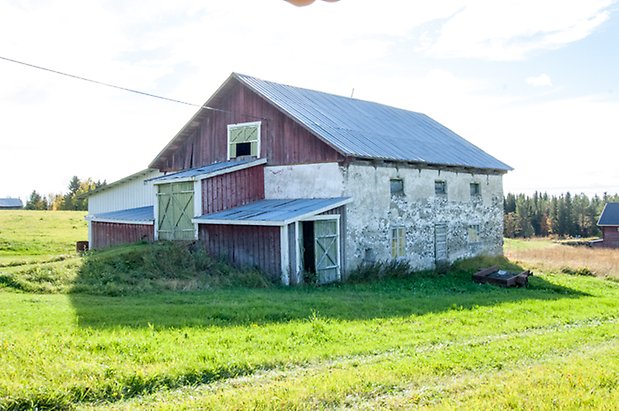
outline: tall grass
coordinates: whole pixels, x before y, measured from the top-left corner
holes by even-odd
[[[534,240],[512,240],[505,241],[505,256],[511,260],[523,263],[529,266],[554,272],[573,273],[589,273],[596,276],[619,280],[619,250],[591,248],[583,246],[573,246],[554,243],[549,240],[538,239]]]

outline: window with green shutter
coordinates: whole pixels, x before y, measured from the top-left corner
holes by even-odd
[[[250,123],[243,123],[228,125],[228,159],[232,159],[245,156],[259,157],[260,153],[260,122],[252,122]]]

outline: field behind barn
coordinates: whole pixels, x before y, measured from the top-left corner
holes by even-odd
[[[75,238],[46,238],[51,250],[62,249],[63,260],[54,261],[54,251],[19,255],[21,249],[29,249],[27,236],[14,251],[1,244],[0,287],[0,409],[138,409],[379,409],[405,409],[417,407],[433,409],[615,409],[619,395],[619,282],[576,273],[585,271],[541,269],[539,264],[500,260],[474,260],[455,265],[447,275],[424,273],[366,283],[288,289],[266,284],[245,288],[219,282],[211,287],[171,289],[155,277],[147,288],[142,282],[135,293],[116,287],[95,295],[56,284],[42,274],[25,279],[37,264],[52,273],[60,273],[68,260],[76,263],[72,273],[61,281],[80,281],[84,264],[97,255],[76,256],[69,245],[84,238],[84,230],[69,228],[57,232],[77,230]],[[479,266],[497,262],[513,268],[515,263],[536,267],[528,289],[507,289],[471,283],[470,274]],[[108,257],[112,264],[101,265],[100,282],[130,283],[139,280],[121,272],[134,269],[136,256],[151,249],[147,245],[99,254],[98,258]],[[11,223],[0,213],[0,244],[13,243]],[[546,245],[511,242],[507,248],[530,249]],[[24,292],[24,287],[39,281],[48,284],[37,292]],[[8,261],[24,262],[23,270]],[[213,262],[212,270],[224,270]],[[122,291],[117,297],[110,290]]]

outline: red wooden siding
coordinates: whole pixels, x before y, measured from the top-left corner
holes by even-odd
[[[143,240],[149,241],[153,241],[154,235],[154,230],[153,225],[139,224],[128,224],[101,222],[92,222],[92,243],[89,245],[91,249],[99,249],[121,244],[128,244]]]
[[[163,171],[172,171],[201,166],[227,160],[227,124],[261,121],[261,152],[260,157],[267,158],[269,165],[301,164],[339,161],[344,158],[333,149],[281,112],[273,105],[234,79],[233,84],[221,90],[219,95],[213,98],[212,105],[224,111],[204,111],[200,124],[195,131],[178,141],[173,141],[153,164]]]
[[[264,166],[256,166],[234,172],[225,174],[202,180],[202,194],[203,214],[207,214],[246,204],[258,200],[264,199]]]
[[[209,253],[237,266],[257,266],[274,280],[279,280],[281,272],[280,237],[280,227],[259,226],[211,225],[200,225],[200,237]]]
[[[604,241],[601,245],[604,247],[615,248],[619,248],[619,232],[617,226],[603,226],[601,228],[603,233],[603,237]]]

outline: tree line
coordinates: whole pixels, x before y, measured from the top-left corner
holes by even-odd
[[[106,181],[94,181],[90,178],[82,181],[76,176],[73,176],[68,185],[68,192],[61,194],[50,194],[47,196],[42,195],[35,190],[31,194],[24,208],[30,210],[87,210],[88,206],[88,193],[106,184]]]
[[[602,235],[596,224],[606,202],[619,202],[619,195],[609,195],[605,194],[601,197],[596,195],[591,198],[584,194],[572,194],[568,192],[558,196],[535,192],[532,197],[522,194],[507,194],[504,199],[504,236],[511,238],[522,237],[527,238],[535,236],[545,237],[551,235],[562,237],[590,237]]]

